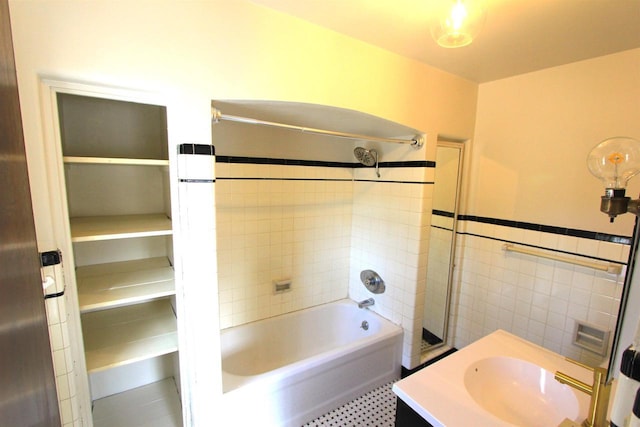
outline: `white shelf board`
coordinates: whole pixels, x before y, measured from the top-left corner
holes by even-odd
[[[120,165],[153,166],[169,166],[169,160],[159,159],[150,159],[128,158],[117,158],[95,157],[65,156],[63,158],[64,163],[69,164],[77,163],[78,164],[102,164],[109,165],[113,164]]]
[[[161,381],[133,389],[97,400],[93,402],[93,427],[138,427],[143,426],[166,427],[182,427],[181,405],[174,378],[168,378]]]
[[[82,313],[138,303],[168,296],[175,294],[174,271],[166,257],[153,258],[80,267],[76,269],[76,275],[80,310]]]
[[[70,218],[72,243],[128,238],[157,236],[172,234],[171,221],[165,214],[147,214],[139,215],[98,216]]]
[[[90,373],[174,352],[178,350],[177,328],[175,315],[168,299],[162,299],[145,303],[87,313],[82,315],[82,323],[87,369]]]

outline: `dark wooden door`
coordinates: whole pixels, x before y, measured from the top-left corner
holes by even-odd
[[[33,426],[60,426],[60,420],[42,287],[39,256],[37,248],[29,187],[10,26],[8,0],[0,0],[0,332],[0,426],[14,427]]]

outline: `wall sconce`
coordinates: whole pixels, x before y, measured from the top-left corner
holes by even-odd
[[[431,34],[435,41],[441,46],[447,48],[454,48],[469,45],[478,34],[483,27],[486,17],[486,11],[483,6],[481,0],[446,0],[441,2],[435,18],[431,23]]]
[[[640,216],[640,199],[633,200],[625,196],[625,189],[630,178],[640,173],[640,141],[627,137],[614,137],[602,141],[592,149],[587,158],[587,165],[591,173],[602,181],[605,186],[605,195],[601,197],[601,211],[609,216],[612,223],[616,216],[628,212]]]

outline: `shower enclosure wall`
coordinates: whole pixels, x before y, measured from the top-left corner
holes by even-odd
[[[405,332],[403,366],[412,367],[419,362],[420,329],[413,326],[422,314],[422,299],[415,296],[424,285],[428,229],[425,225],[424,208],[429,211],[433,178],[433,163],[419,158],[425,155],[425,150],[415,150],[408,145],[359,142],[236,123],[221,122],[213,125],[213,138],[217,154],[216,201],[221,327],[228,327],[347,297],[360,301],[372,296],[361,283],[359,276],[361,270],[374,269],[385,278],[387,289],[384,294],[375,296],[376,304],[371,309],[403,327]],[[374,168],[361,165],[353,156],[355,145],[379,152],[379,179]],[[273,281],[289,280],[293,283],[289,292],[273,293]],[[363,114],[342,111],[342,124]],[[397,135],[415,134],[414,130],[403,128]],[[237,106],[239,115],[251,115]],[[234,105],[226,105],[220,110],[229,111]]]

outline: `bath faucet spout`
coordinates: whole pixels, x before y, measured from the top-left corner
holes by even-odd
[[[373,298],[369,298],[358,303],[358,307],[362,309],[363,308],[369,307],[374,305],[375,302]]]
[[[589,395],[591,398],[589,411],[587,419],[581,425],[585,427],[605,427],[609,424],[606,420],[611,388],[611,382],[607,382],[607,368],[592,368],[568,358],[565,360],[580,366],[593,372],[593,385],[589,385],[558,371],[555,374],[555,379],[561,383],[566,384]]]

